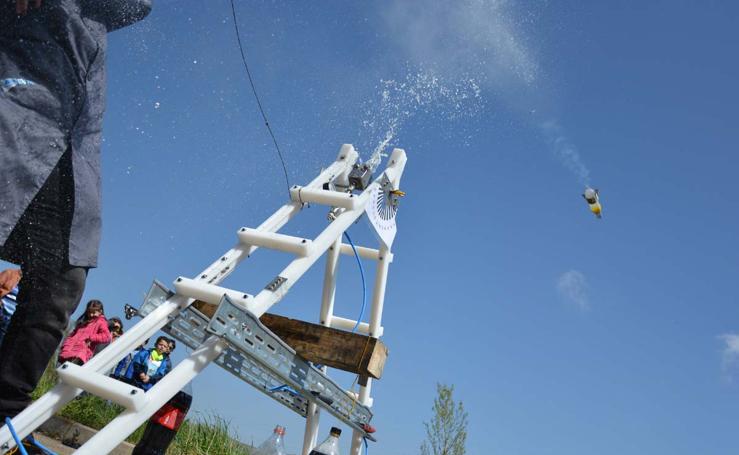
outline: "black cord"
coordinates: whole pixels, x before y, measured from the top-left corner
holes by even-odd
[[[250,84],[259,109],[265,123],[265,125],[272,139],[278,155],[281,162],[288,191],[289,194],[290,186],[286,165],[275,136],[269,123],[256,90],[246,59],[244,50],[240,36],[237,17],[234,4],[234,0],[230,0],[236,35],[243,63]]]

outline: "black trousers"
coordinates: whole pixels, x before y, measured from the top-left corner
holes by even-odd
[[[23,276],[19,285],[18,304],[0,349],[0,418],[13,417],[22,411],[31,401],[30,394],[38,383],[49,361],[60,343],[72,312],[76,309],[82,296],[88,268],[70,266],[68,259],[68,242],[74,203],[74,187],[71,154],[68,150],[61,159],[16,225],[2,248],[2,258],[21,265]]]

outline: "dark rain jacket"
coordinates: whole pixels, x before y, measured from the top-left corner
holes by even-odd
[[[101,224],[100,153],[102,118],[105,106],[105,57],[108,32],[127,26],[144,18],[151,10],[151,0],[43,0],[40,10],[29,7],[29,13],[19,18],[15,13],[15,0],[0,0],[0,245],[4,244],[12,230],[65,151],[71,150],[74,181],[74,208],[69,241],[69,261],[71,265],[91,267],[97,264]]]

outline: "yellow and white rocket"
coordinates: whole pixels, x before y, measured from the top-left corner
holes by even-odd
[[[602,216],[602,209],[601,205],[599,201],[599,194],[598,190],[587,187],[583,195],[582,195],[588,204],[591,212],[600,219]]]

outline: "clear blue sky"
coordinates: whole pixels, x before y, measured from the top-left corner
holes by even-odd
[[[379,441],[369,452],[386,455],[414,455],[422,441],[437,382],[453,384],[469,415],[468,454],[499,455],[733,454],[739,449],[739,320],[736,173],[739,168],[738,7],[731,2],[575,2],[463,0],[459,1],[298,2],[237,0],[238,21],[256,84],[287,162],[291,183],[304,184],[335,157],[341,143],[353,143],[366,158],[393,125],[390,147],[404,147],[408,156],[394,257],[388,286],[384,323],[391,354],[382,380],[374,384],[375,423]],[[110,36],[108,108],[104,144],[104,229],[100,267],[91,273],[84,299],[102,298],[110,315],[121,314],[124,302],[138,305],[154,277],[170,284],[178,275],[193,276],[233,245],[239,226],[255,227],[286,200],[285,182],[271,141],[262,124],[241,63],[228,1],[159,0],[147,21]],[[224,415],[246,441],[265,439],[275,423],[286,425],[288,450],[299,452],[304,420],[214,366],[194,382],[196,410]],[[260,251],[224,284],[254,294],[276,274],[288,257]],[[311,273],[273,311],[316,321],[320,296],[320,273]],[[344,258],[336,314],[356,318],[362,298],[355,262]],[[325,209],[312,206],[288,232],[314,236],[324,224]],[[586,181],[600,189],[605,218],[596,221],[580,196]],[[350,230],[357,242],[373,246],[374,238],[363,221]],[[336,375],[348,388],[352,378]],[[334,421],[324,416],[324,431]]]

